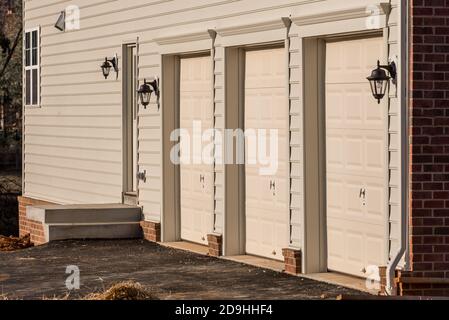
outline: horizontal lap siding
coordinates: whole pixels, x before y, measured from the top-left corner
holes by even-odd
[[[301,14],[324,7],[330,10],[351,6],[360,7],[360,1],[348,0],[344,6],[341,1],[325,0],[102,0],[61,1],[57,0],[28,0],[24,2],[25,18],[25,29],[41,25],[41,108],[25,109],[25,194],[30,197],[62,203],[90,203],[120,202],[122,187],[122,98],[121,71],[117,82],[113,71],[107,81],[103,78],[99,67],[105,57],[118,53],[121,62],[122,42],[139,38],[139,80],[161,75],[161,48],[152,40],[161,37],[272,20],[278,18]],[[291,134],[290,138],[291,194],[290,204],[292,245],[300,247],[302,240],[303,196],[301,78],[301,43],[296,26],[292,28],[290,49],[290,108]],[[139,129],[139,163],[141,170],[147,170],[147,183],[141,183],[139,199],[147,219],[160,222],[161,206],[161,158],[161,112],[154,103],[145,110],[140,106]],[[217,47],[215,51],[215,123],[217,128],[224,129],[224,47]],[[53,27],[61,10],[73,3],[81,8],[81,30],[61,32]],[[215,175],[215,194],[216,232],[221,233],[223,229],[224,201],[224,167],[217,165]],[[391,187],[394,188],[395,171],[391,170]],[[394,159],[394,148],[390,147],[392,162],[399,158],[397,154]],[[362,1],[368,4],[376,1]]]
[[[47,0],[24,0],[25,28],[41,26],[41,108],[25,109],[25,150],[24,157],[25,195],[60,203],[91,203],[120,202],[122,187],[122,98],[121,71],[117,82],[113,72],[107,81],[103,78],[99,67],[104,57],[118,53],[121,62],[121,43],[139,37],[139,80],[161,75],[161,48],[152,40],[157,37],[232,25],[270,20],[276,17],[289,16],[294,8],[323,1],[261,0],[256,3],[251,0],[87,0],[68,1]],[[147,172],[148,181],[141,184],[139,198],[147,218],[159,222],[161,209],[161,111],[153,104],[144,111],[141,107],[139,121],[139,166]],[[81,18],[81,30],[61,32],[53,27],[60,11],[69,5],[79,5]],[[216,232],[222,232],[223,225],[224,203],[223,167],[217,165],[215,183]],[[224,128],[224,76],[222,70],[215,69],[216,99],[215,121],[218,128]],[[217,47],[216,54],[217,66],[223,63],[225,49]]]

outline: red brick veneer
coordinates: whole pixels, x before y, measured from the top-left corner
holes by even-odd
[[[44,232],[44,228],[41,222],[31,220],[26,218],[26,207],[36,205],[48,205],[53,203],[34,199],[20,196],[18,197],[19,211],[19,231],[20,237],[30,233],[31,241],[36,245],[40,245],[46,243]]]

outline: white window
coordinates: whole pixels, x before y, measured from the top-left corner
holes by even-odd
[[[40,39],[39,28],[25,30],[24,45],[25,81],[24,85],[25,89],[25,106],[38,106],[40,102]]]

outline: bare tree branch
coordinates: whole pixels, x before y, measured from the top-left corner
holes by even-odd
[[[2,79],[10,61],[11,61],[12,57],[19,42],[21,34],[22,34],[22,29],[21,27],[17,34],[13,45],[10,51],[9,52],[5,62],[1,71],[0,72],[0,79]]]

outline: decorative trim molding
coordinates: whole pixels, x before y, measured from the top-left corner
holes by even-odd
[[[250,33],[266,31],[279,29],[286,28],[289,20],[289,18],[279,18],[279,19],[261,22],[252,24],[231,26],[233,27],[217,28],[216,30],[217,34],[223,37],[243,34]]]
[[[367,18],[372,16],[372,12],[366,7],[360,7],[356,8],[336,11],[331,11],[318,14],[306,15],[302,16],[292,17],[292,21],[299,26],[316,24],[330,22],[345,20],[355,19],[360,18]],[[379,12],[377,16],[384,15],[388,15],[391,11],[391,5],[388,3],[380,3],[376,5],[379,9]]]
[[[214,30],[206,30],[204,31],[196,32],[192,33],[180,34],[175,35],[156,38],[154,40],[157,44],[162,45],[169,45],[173,44],[191,42],[212,39],[214,39]]]

